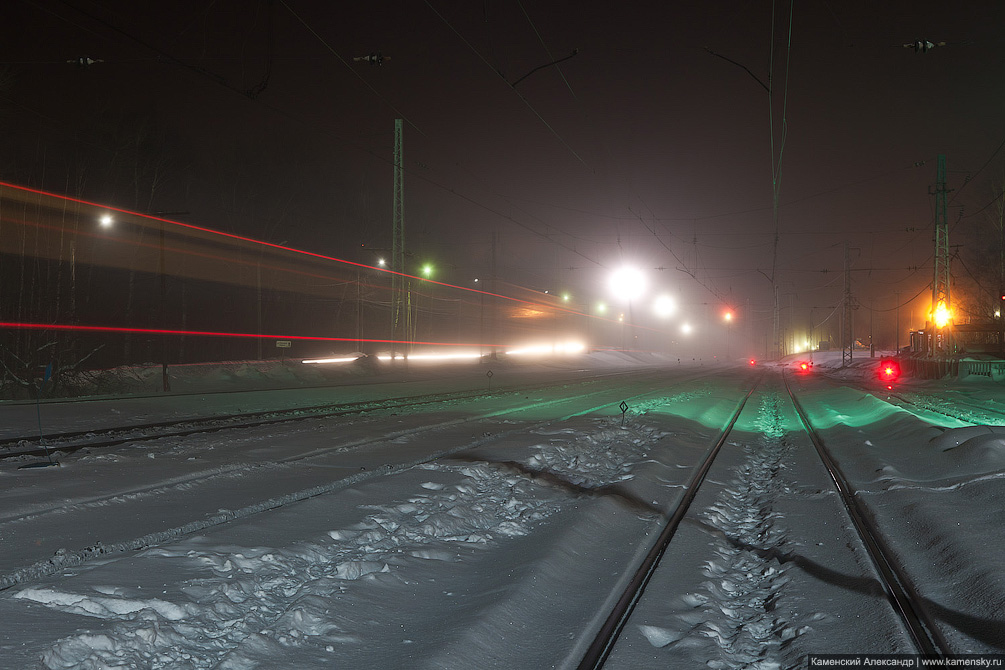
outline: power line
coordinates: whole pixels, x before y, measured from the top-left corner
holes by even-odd
[[[579,162],[592,171],[592,167],[580,156],[536,109],[519,90],[515,88],[514,84],[510,83],[502,73],[490,63],[428,0],[424,2],[449,29],[488,67],[500,78],[504,81],[507,85],[558,140]]]
[[[973,175],[969,175],[962,185],[956,190],[956,192],[950,200],[950,203],[956,199],[961,191],[967,186],[986,168],[1002,149],[1005,145],[1005,139],[998,145],[998,146],[987,160]]]
[[[392,103],[388,100],[378,91],[364,78],[359,74],[358,70],[354,67],[344,58],[312,27],[298,14],[289,6],[285,0],[279,0],[290,14],[298,21],[333,55],[361,82],[379,99],[386,104],[399,116],[424,137],[428,136],[417,126],[402,112]]]
[[[973,217],[983,212],[994,204],[1001,200],[1004,195],[1005,197],[1005,191],[1003,191],[1000,193],[990,201],[978,210],[970,214],[960,217],[960,219],[965,219]]]
[[[579,50],[575,48],[570,55],[560,59],[555,59],[543,38],[523,4],[521,0],[517,0],[517,3],[545,51],[553,62],[537,67],[529,72],[513,84],[514,87],[529,76],[540,69],[554,65],[563,81],[575,100],[579,102],[578,98],[558,64],[573,57],[578,54]]]
[[[392,160],[364,146],[351,141],[335,133],[326,127],[320,127],[262,100],[227,82],[225,78],[205,68],[189,64],[166,51],[92,13],[77,7],[67,0],[60,0],[63,4],[144,48],[157,54],[165,61],[200,77],[208,79],[221,87],[300,125],[316,129],[344,145],[360,151],[388,164],[393,164]],[[542,239],[565,249],[603,268],[600,262],[514,218],[430,178],[405,168],[411,178],[420,180],[527,230]],[[379,98],[407,120],[406,116],[362,78],[348,62],[325,42],[321,36],[290,8],[284,0],[280,0],[295,18],[347,67]],[[409,125],[423,136],[428,136],[410,120]],[[58,17],[89,32],[94,32],[62,17]],[[556,228],[557,233],[566,234]]]

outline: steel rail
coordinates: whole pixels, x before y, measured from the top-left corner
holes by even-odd
[[[123,426],[45,434],[45,446],[68,454],[84,448],[102,448],[132,442],[189,436],[195,434],[261,426],[280,423],[399,409],[436,403],[476,399],[486,394],[485,388],[471,391],[460,391],[414,396],[407,396],[343,403],[336,402],[272,410],[264,410],[206,417],[195,417]],[[37,435],[0,439],[0,449],[7,448],[0,456],[0,460],[29,456],[45,456],[46,452]],[[520,393],[570,384],[568,379],[541,384],[519,385],[497,389],[497,393]],[[143,435],[137,433],[178,426],[193,426],[188,428]],[[572,382],[581,384],[597,381],[596,376]],[[622,372],[605,375],[601,377],[619,377],[631,374]],[[64,443],[82,437],[90,438],[80,443]],[[26,443],[32,447],[14,449]],[[107,439],[96,439],[104,435]]]
[[[760,383],[763,373],[757,378],[748,392],[741,400],[713,446],[709,449],[700,465],[695,470],[685,488],[685,492],[674,513],[670,516],[656,541],[639,566],[578,665],[576,670],[596,670],[604,665],[625,626],[657,568],[661,559],[697,493],[712,464],[733,428],[747,402]]]
[[[454,400],[465,400],[475,397],[480,394],[452,395],[427,397],[418,398],[399,398],[351,403],[252,412],[237,414],[176,420],[97,430],[77,431],[51,435],[44,438],[49,449],[70,453],[86,448],[102,448],[128,443],[189,436],[196,434],[256,427],[266,425],[340,416],[376,411],[394,410]],[[13,450],[0,454],[0,459],[28,456],[40,456],[46,454],[40,446],[32,449]],[[58,441],[88,436],[92,438],[102,435],[122,435],[111,438],[64,444]],[[40,444],[36,438],[14,438],[0,442],[0,447],[31,441]],[[142,432],[176,426],[199,426],[185,429],[142,434]],[[249,421],[256,417],[268,417]]]
[[[878,573],[889,602],[900,618],[917,648],[922,654],[940,657],[950,655],[952,651],[924,606],[923,600],[904,571],[894,559],[894,553],[882,538],[864,505],[858,500],[855,490],[825,447],[822,439],[813,427],[808,416],[792,390],[783,371],[782,375],[786,390],[800,419],[837,490],[852,522],[862,541]]]
[[[237,430],[262,426],[416,407],[444,402],[474,400],[485,396],[488,390],[475,390],[344,403],[334,403],[277,410],[263,410],[237,414],[200,417],[127,426],[77,431],[46,435],[44,444],[36,437],[8,438],[0,441],[0,448],[7,447],[7,451],[0,453],[0,462],[26,457],[43,457],[53,450],[68,454],[87,448],[105,448],[128,443],[145,442],[229,430]],[[520,393],[570,385],[569,379],[545,383],[521,385],[497,389],[497,393]],[[625,377],[637,375],[637,371],[601,374],[600,379]],[[685,383],[709,376],[711,372],[688,376],[680,382]],[[142,432],[176,426],[192,426],[177,430],[169,430],[146,434]],[[588,384],[597,381],[599,377],[589,377],[573,384]],[[13,449],[13,445],[31,444],[28,448]],[[80,442],[66,442],[80,437],[90,438]]]
[[[339,477],[327,483],[265,501],[251,504],[237,510],[228,510],[172,528],[153,531],[140,537],[116,542],[112,546],[96,545],[70,552],[65,560],[53,561],[48,558],[0,575],[0,592],[13,586],[54,573],[69,566],[82,563],[93,557],[144,548],[163,542],[164,538],[181,537],[264,511],[268,511],[327,493],[347,485],[378,476],[391,475],[408,470],[416,466],[442,459],[450,459],[460,453],[501,440],[515,433],[528,433],[553,424],[556,418],[548,418],[531,424],[493,433],[485,433],[463,444],[450,446],[428,455],[399,464],[386,464],[379,468],[355,473],[347,477]],[[354,449],[407,434],[426,433],[460,424],[521,411],[531,407],[538,408],[545,404],[568,402],[568,397],[490,412],[470,419],[453,419],[414,430],[384,432],[352,443],[323,448],[275,460],[274,463],[288,463],[305,460],[326,453]],[[589,412],[595,412],[628,400],[634,400],[665,392],[665,387],[591,405],[588,409],[559,417],[559,422]],[[186,485],[212,478],[218,474],[214,472],[205,476],[186,479]],[[609,388],[581,394],[576,400],[607,393]],[[109,496],[101,496],[85,501],[93,503],[120,495],[116,493]],[[682,384],[712,375],[706,373],[687,378]],[[49,513],[58,508],[31,511],[32,516]],[[18,520],[18,516],[0,520],[0,526]]]
[[[960,408],[972,410],[987,415],[994,415],[998,417],[1005,417],[1005,411],[997,410],[984,406],[966,402],[956,399],[951,399],[952,407],[943,407],[927,406],[921,402],[909,399],[898,393],[891,392],[886,400],[873,393],[873,395],[883,401],[905,409],[918,416],[918,413],[902,406],[908,405],[916,409],[920,412],[928,412],[973,425],[986,425],[974,421],[972,417],[965,414]],[[896,398],[900,404],[892,402],[889,398]],[[944,430],[944,427],[934,426]],[[987,417],[992,419],[995,417]]]

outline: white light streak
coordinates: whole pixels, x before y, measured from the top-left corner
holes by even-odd
[[[318,359],[302,360],[302,363],[307,364],[319,364],[352,362],[359,359],[361,356],[354,356],[350,357],[342,357]]]
[[[393,360],[425,361],[424,360],[434,361],[437,360],[464,360],[477,359],[481,358],[482,354],[478,352],[455,352],[451,353],[436,354],[432,353],[401,355],[403,354],[396,354]],[[391,355],[387,354],[377,355],[378,360],[384,361],[388,361],[392,360]]]
[[[520,356],[521,355],[564,355],[580,353],[585,350],[585,344],[577,341],[570,341],[570,342],[550,344],[532,345],[516,349],[508,350],[504,353],[508,355]]]

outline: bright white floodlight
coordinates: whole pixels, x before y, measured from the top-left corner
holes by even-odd
[[[630,301],[639,297],[645,292],[646,284],[645,277],[642,272],[635,268],[627,267],[623,267],[612,274],[610,280],[610,288],[614,294],[620,299]]]
[[[111,226],[113,222],[113,217],[109,214],[105,214],[99,218],[99,222],[101,226],[107,228]]]
[[[691,325],[688,323],[684,323],[681,327],[681,332],[686,335],[691,333],[693,329]]]
[[[676,304],[670,296],[662,295],[655,300],[653,307],[654,311],[659,318],[669,318],[676,310]]]

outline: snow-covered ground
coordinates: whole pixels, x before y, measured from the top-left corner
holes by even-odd
[[[482,398],[147,442],[61,456],[61,468],[0,468],[0,627],[0,668],[574,668],[610,605],[679,498],[695,463],[762,367],[770,373],[747,407],[606,667],[804,668],[806,653],[912,651],[892,612],[780,385],[775,366],[686,366],[600,354],[559,363],[517,366],[473,364],[410,371],[408,375],[341,373],[337,388],[317,388],[298,377],[299,390],[118,398],[82,403],[42,403],[43,429],[69,430],[262,409],[483,389]],[[875,361],[858,360],[854,370],[840,370],[840,356],[816,354],[813,373],[790,375],[811,418],[912,575],[955,651],[1005,652],[1005,579],[998,550],[1004,517],[1005,434],[967,425],[1004,423],[1002,386],[990,380],[906,382],[889,392],[874,379]],[[247,383],[229,367],[188,376],[173,371],[173,389],[237,390]],[[2,435],[29,435],[38,417],[32,404],[0,404]],[[275,373],[252,366],[242,376],[259,380]],[[883,401],[889,394],[919,404],[897,407]],[[819,380],[824,369],[857,385]],[[628,376],[590,377],[628,369]],[[629,404],[623,426],[619,401]]]

